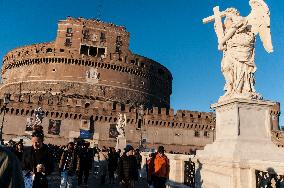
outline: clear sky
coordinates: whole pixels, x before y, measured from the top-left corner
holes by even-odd
[[[95,18],[99,16],[101,20],[125,26],[130,33],[130,47],[133,52],[150,58],[159,62],[167,67],[173,75],[173,93],[171,97],[171,105],[175,110],[182,109],[201,111],[210,111],[210,104],[216,102],[223,93],[224,80],[220,68],[220,62],[223,54],[217,51],[217,40],[213,28],[213,24],[202,25],[201,19],[213,14],[212,8],[217,5],[223,10],[229,7],[235,7],[240,11],[242,16],[247,16],[251,10],[247,0],[0,0],[0,20],[1,24],[0,35],[0,57],[15,47],[54,40],[56,36],[57,21],[68,16],[76,17]],[[258,69],[256,73],[256,89],[266,99],[280,102],[284,104],[284,31],[284,0],[266,0],[271,12],[271,26],[274,54],[267,54],[258,37],[256,48],[256,64]],[[281,124],[284,124],[284,118],[281,116]]]

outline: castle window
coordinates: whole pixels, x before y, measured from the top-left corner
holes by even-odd
[[[125,104],[121,104],[121,111],[125,111]]]
[[[143,121],[142,123],[142,119],[140,119],[138,120],[137,129],[141,129]]]
[[[90,105],[90,103],[88,102],[85,103],[85,108],[88,108]]]
[[[121,47],[120,46],[116,46],[116,48],[115,52],[117,53],[121,53]]]
[[[98,57],[101,57],[105,55],[105,48],[98,48]]]
[[[113,103],[112,106],[112,110],[116,110],[116,103]]]
[[[121,53],[121,51],[122,41],[121,36],[117,36],[116,41],[116,53]]]
[[[130,63],[134,64],[135,62],[135,60],[131,60]]]
[[[209,132],[208,131],[204,131],[204,137],[209,137]]]
[[[68,47],[70,47],[72,44],[71,38],[66,38],[64,45]]]
[[[55,72],[56,70],[57,69],[53,69],[52,72]]]
[[[83,39],[85,40],[89,40],[90,36],[89,34],[89,30],[84,30],[83,33]]]
[[[66,33],[66,37],[72,37],[73,33],[72,35],[72,28],[67,28]]]
[[[200,132],[199,131],[195,131],[194,136],[196,137],[200,137]]]
[[[121,36],[117,36],[116,41],[117,44],[121,42],[122,42]]]
[[[64,52],[64,49],[60,49],[60,52]]]
[[[97,47],[94,47],[90,46],[89,53],[90,56],[96,56],[97,54]]]
[[[106,37],[105,33],[101,32],[100,38],[101,42],[105,42],[106,41]]]
[[[80,52],[80,54],[88,55],[89,47],[90,46],[85,45],[81,45]]]
[[[52,51],[52,49],[51,48],[47,48],[46,52],[49,53],[53,52]]]
[[[71,34],[72,32],[72,28],[67,28],[66,33]]]

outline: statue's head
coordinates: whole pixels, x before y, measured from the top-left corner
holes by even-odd
[[[235,8],[231,8],[233,7],[229,8],[228,8],[225,10],[226,14],[227,17],[234,16],[240,16],[240,12]]]
[[[224,11],[226,12],[226,17],[224,21],[225,28],[229,28],[233,25],[239,22],[241,18],[240,13],[236,8],[228,8]]]

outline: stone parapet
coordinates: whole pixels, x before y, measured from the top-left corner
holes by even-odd
[[[184,170],[185,165],[185,161],[189,161],[189,159],[195,157],[192,155],[172,154],[166,153],[165,155],[168,157],[169,161],[170,169],[169,178],[167,182],[167,188],[186,187],[184,188],[189,187],[184,185],[184,174],[185,168]],[[142,161],[141,166],[142,170],[146,171],[145,164],[146,166],[146,161],[149,157],[150,152],[145,152],[141,153],[142,157]]]
[[[205,146],[204,150],[198,151],[196,156],[194,159],[197,165],[196,170],[196,178],[198,179],[196,187],[221,188],[244,188],[242,187],[252,188],[256,187],[256,177],[255,170],[268,171],[271,169],[279,174],[283,174],[283,169],[284,161],[283,159],[284,151],[271,142],[271,130],[272,126],[271,115],[271,109],[275,106],[275,102],[260,100],[254,100],[233,98],[228,100],[217,103],[211,106],[216,110],[216,138],[214,142]]]

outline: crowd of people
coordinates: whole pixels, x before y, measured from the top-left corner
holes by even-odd
[[[141,179],[141,168],[142,158],[139,149],[134,149],[131,145],[127,145],[123,151],[120,150],[116,151],[113,147],[108,148],[104,147],[100,148],[90,148],[88,142],[70,142],[65,146],[48,145],[44,143],[44,135],[42,130],[35,130],[31,136],[32,147],[25,147],[22,140],[16,143],[10,143],[5,147],[0,145],[0,187],[6,188],[44,188],[48,187],[48,177],[53,172],[59,172],[61,180],[60,183],[60,188],[73,187],[88,187],[88,182],[90,170],[98,178],[101,185],[108,184],[118,184],[123,188],[134,188],[136,183]],[[151,154],[146,163],[147,179],[149,187],[160,188],[164,188],[169,174],[169,162],[164,152],[163,146],[160,146],[157,152]]]

